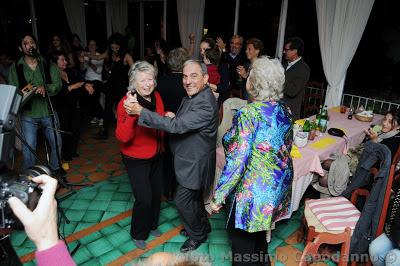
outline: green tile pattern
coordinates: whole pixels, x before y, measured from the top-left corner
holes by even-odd
[[[71,223],[60,223],[60,233],[67,236],[116,216],[132,208],[134,201],[131,191],[131,186],[123,166],[115,139],[104,141],[95,141],[89,139],[82,145],[79,152],[81,156],[77,162],[70,165],[69,175],[74,175],[82,182],[92,181],[97,183],[93,186],[82,188],[64,199],[59,205]],[[77,265],[105,265],[117,259],[127,253],[135,249],[129,233],[131,217],[128,217],[69,244],[69,250],[73,250],[80,242],[81,245],[73,256]],[[221,212],[210,217],[212,230],[206,242],[201,245],[192,255],[209,259],[213,265],[222,266],[231,264],[231,255],[230,242],[225,228],[226,224],[226,212]],[[284,241],[300,227],[303,214],[303,209],[294,213],[291,219],[279,222],[272,234],[272,239],[269,245],[269,253],[275,256],[276,248],[289,245]],[[172,202],[162,202],[159,223],[159,228],[161,232],[165,233],[181,225],[177,210]],[[125,265],[143,265],[143,260],[157,252],[178,252],[186,238],[178,234],[162,244],[145,253],[140,257]],[[14,232],[11,236],[11,240],[19,257],[31,252],[36,248],[24,232]],[[304,249],[304,243],[291,245],[300,251]],[[279,261],[275,261],[275,266],[286,265]],[[23,265],[36,265],[34,260]],[[154,240],[154,237],[149,237],[148,242]],[[98,157],[101,152],[102,156]]]

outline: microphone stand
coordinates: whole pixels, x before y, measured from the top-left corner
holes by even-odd
[[[60,131],[59,126],[59,121],[55,118],[56,114],[55,109],[54,111],[53,105],[48,92],[46,76],[44,70],[44,68],[41,56],[38,53],[36,49],[31,49],[31,54],[37,59],[39,63],[39,67],[42,78],[45,91],[45,96],[49,105],[51,114],[50,115],[52,123],[56,130],[53,130],[57,155],[60,169],[61,167],[61,160],[58,145],[58,139],[56,131]],[[61,178],[57,176],[57,178],[64,187],[69,189],[69,194],[60,198],[56,198],[59,207],[59,203],[76,193],[76,190],[73,190],[73,186],[90,186],[94,185],[90,183],[86,184],[75,184],[66,182]],[[59,209],[62,217],[65,219],[66,223],[70,223],[69,219],[68,219],[63,210],[60,207]],[[75,253],[82,244],[78,241],[78,245],[72,250],[71,255]],[[66,243],[65,239],[64,240]]]

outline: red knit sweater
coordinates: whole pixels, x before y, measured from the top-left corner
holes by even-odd
[[[115,132],[116,137],[120,142],[120,148],[122,153],[127,156],[139,159],[148,159],[153,157],[158,153],[164,150],[164,144],[163,140],[164,136],[164,132],[155,129],[139,126],[137,123],[138,117],[137,115],[131,116],[127,114],[123,106],[123,102],[128,97],[124,96],[120,101],[117,108],[117,126]],[[164,105],[161,97],[158,92],[154,92],[156,101],[156,112],[161,115],[164,115]]]

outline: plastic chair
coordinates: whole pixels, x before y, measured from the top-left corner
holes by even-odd
[[[331,244],[333,245],[342,244],[341,247],[340,257],[338,262],[338,266],[346,266],[348,262],[350,246],[351,236],[351,229],[347,227],[344,232],[339,234],[325,233],[320,233],[314,240],[314,241],[307,244],[304,250],[300,261],[299,266],[304,266],[314,262],[321,262],[322,256],[319,255],[318,251],[321,244]]]
[[[385,223],[391,194],[392,194],[392,185],[395,175],[396,177],[399,175],[396,171],[396,166],[400,160],[400,146],[393,157],[388,178],[388,184],[386,188],[385,196],[375,237],[377,237],[383,233]],[[306,200],[305,209],[305,217],[304,222],[305,226],[308,230],[306,234],[306,242],[309,243],[311,242],[322,233],[327,233],[338,234],[341,232],[335,231],[331,231],[327,230],[324,226],[312,212],[308,206]],[[353,191],[351,199],[351,203],[355,206],[357,200],[360,195],[367,197],[369,196],[369,191],[365,189],[357,189]],[[378,170],[375,168],[371,168],[371,172],[373,176],[377,176]],[[351,265],[356,265],[356,262],[352,262]],[[369,261],[366,265],[370,265]]]

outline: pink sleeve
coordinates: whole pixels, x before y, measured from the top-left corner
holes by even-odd
[[[48,249],[41,251],[39,251],[35,252],[35,256],[37,261],[37,265],[40,266],[55,266],[53,265],[62,266],[75,266],[76,264],[69,253],[65,244],[61,239],[56,245]]]

